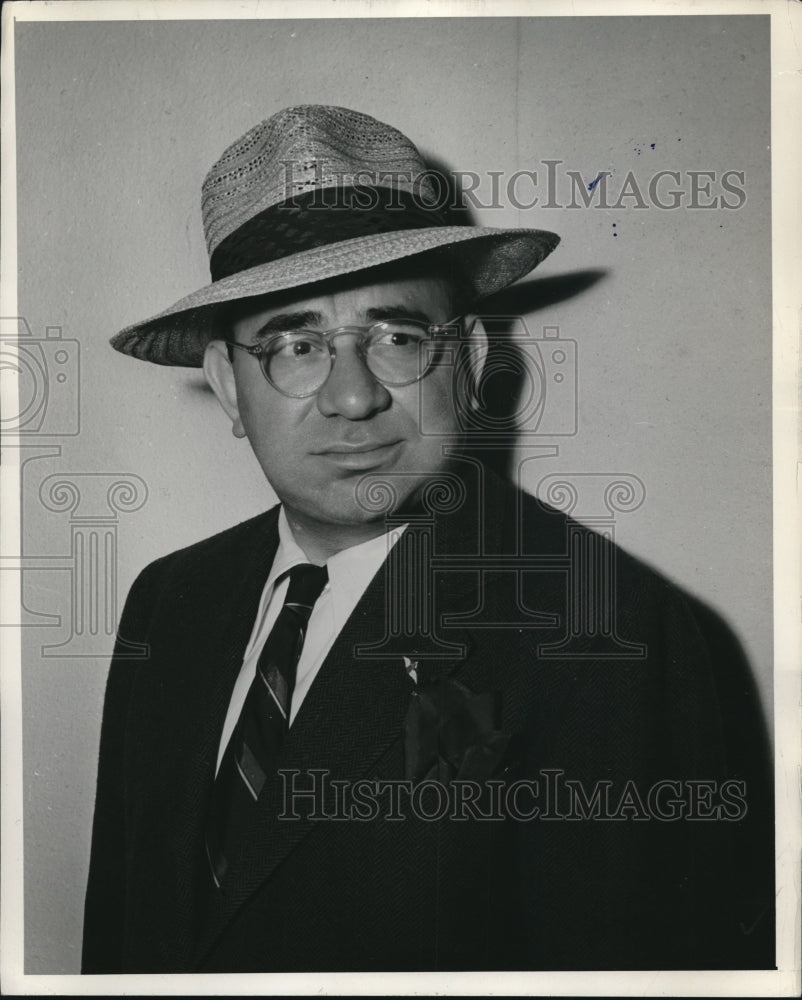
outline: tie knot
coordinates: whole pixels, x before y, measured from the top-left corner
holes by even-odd
[[[329,579],[326,566],[319,566],[311,564],[300,564],[293,567],[289,573],[289,584],[285,601],[285,606],[292,605],[296,610],[304,612],[308,616]]]

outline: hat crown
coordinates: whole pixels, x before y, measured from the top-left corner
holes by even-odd
[[[327,188],[364,185],[402,189],[412,192],[424,203],[436,203],[437,192],[422,157],[413,143],[398,130],[368,115],[341,107],[321,105],[299,105],[283,109],[255,126],[225,150],[206,176],[202,191],[202,211],[205,236],[210,257],[222,241],[260,213],[297,195]]]

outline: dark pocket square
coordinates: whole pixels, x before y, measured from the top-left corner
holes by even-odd
[[[501,697],[498,691],[472,692],[456,680],[442,676],[430,682],[421,684],[412,692],[404,726],[405,778],[415,780],[434,779],[444,782],[454,780],[483,780],[491,776],[502,763],[511,738],[499,728]]]

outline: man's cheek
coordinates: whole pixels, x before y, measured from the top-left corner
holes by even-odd
[[[416,423],[419,436],[426,439],[439,439],[454,434],[457,430],[457,425],[451,379],[439,378],[422,385],[416,416]]]

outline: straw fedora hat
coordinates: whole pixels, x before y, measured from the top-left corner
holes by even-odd
[[[411,141],[396,129],[360,112],[334,106],[302,105],[284,109],[251,129],[225,151],[208,173],[202,187],[202,211],[212,282],[155,316],[125,328],[110,340],[115,349],[140,359],[167,365],[201,366],[206,343],[213,334],[215,312],[232,301],[291,289],[434,251],[445,254],[476,301],[513,283],[540,263],[559,243],[558,235],[536,229],[504,229],[450,225],[443,211],[443,191]]]

